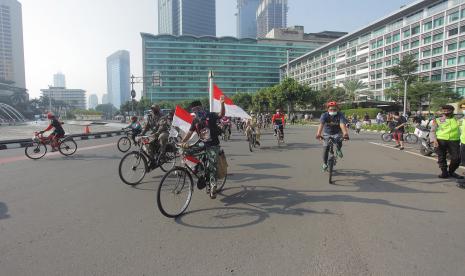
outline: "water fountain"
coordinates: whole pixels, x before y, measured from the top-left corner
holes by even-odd
[[[8,123],[8,124],[21,122],[25,122],[26,118],[17,110],[11,106],[4,103],[0,103],[0,124],[3,123]]]

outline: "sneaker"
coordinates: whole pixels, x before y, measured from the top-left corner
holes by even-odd
[[[343,158],[343,154],[341,150],[340,149],[336,149],[336,154],[339,158]]]
[[[439,176],[438,174],[438,178],[445,179],[449,178],[449,173],[447,171],[443,171]]]
[[[394,148],[399,148],[400,146],[401,145],[398,145],[394,146]]]
[[[458,173],[453,172],[448,174],[450,175],[449,176],[456,179],[464,179],[464,177],[457,174]]]
[[[323,172],[326,172],[328,169],[328,165],[327,164],[323,164],[322,167]]]
[[[400,147],[399,150],[402,150],[400,151],[404,150],[404,147]]]
[[[212,185],[210,191],[210,197],[211,199],[215,199],[217,196],[217,192],[216,185]]]
[[[275,133],[272,135],[277,136],[277,134]]]

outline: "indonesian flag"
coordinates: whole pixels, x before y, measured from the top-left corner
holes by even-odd
[[[187,111],[179,106],[176,106],[176,109],[173,117],[172,126],[174,126],[178,127],[185,133],[189,132],[189,130],[193,121],[193,118],[191,114]]]
[[[248,119],[252,118],[240,107],[234,104],[232,100],[224,95],[223,93],[220,89],[215,83],[213,86],[214,91],[213,92],[213,106],[212,111],[215,112],[221,112],[220,97],[224,96],[225,100],[225,116],[232,117],[236,117]]]

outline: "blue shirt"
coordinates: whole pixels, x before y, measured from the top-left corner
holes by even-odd
[[[341,123],[345,124],[349,123],[342,112],[337,112],[337,114],[333,116],[331,116],[328,112],[324,112],[326,113],[323,113],[320,119],[320,123],[324,125],[324,134],[333,135],[338,134],[342,132],[342,130],[340,126]]]

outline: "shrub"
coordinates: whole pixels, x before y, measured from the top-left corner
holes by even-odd
[[[353,116],[351,115],[356,114],[359,119],[364,117],[365,113],[369,113],[368,114],[370,117],[370,119],[375,119],[377,114],[380,112],[382,112],[382,110],[378,108],[361,108],[357,109],[350,109],[342,110],[346,117]]]

